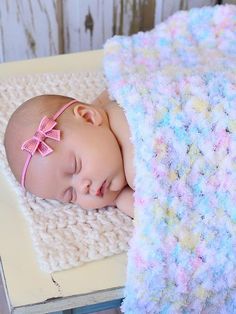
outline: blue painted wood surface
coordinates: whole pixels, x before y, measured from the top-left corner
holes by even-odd
[[[102,311],[110,309],[114,309],[120,307],[122,300],[123,299],[116,299],[118,300],[114,300],[100,303],[86,306],[80,307],[73,309],[62,311],[51,313],[54,314],[87,314]]]

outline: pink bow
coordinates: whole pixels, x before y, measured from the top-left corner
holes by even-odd
[[[53,129],[57,123],[56,121],[51,118],[46,117],[43,117],[36,132],[33,137],[25,141],[22,145],[21,150],[25,150],[31,154],[31,157],[37,151],[39,151],[42,156],[46,156],[54,150],[43,141],[47,138],[50,138],[55,140],[60,141],[60,130],[57,130]]]

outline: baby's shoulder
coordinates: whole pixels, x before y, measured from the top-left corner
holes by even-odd
[[[108,92],[106,89],[93,100],[92,104],[95,105],[99,105],[97,106],[101,105],[99,106],[105,105],[111,102],[111,100],[109,96]]]

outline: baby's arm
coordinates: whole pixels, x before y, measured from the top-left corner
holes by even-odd
[[[134,218],[134,199],[133,195],[134,191],[128,186],[123,189],[115,200],[114,202],[118,209],[120,210],[129,216],[133,218]]]
[[[116,199],[109,205],[115,206],[120,210],[130,217],[134,218],[134,199],[133,195],[134,191],[127,185],[120,193]],[[128,160],[126,163],[126,172],[129,179],[131,176],[131,180],[127,180],[127,181],[130,186],[133,181],[132,177],[134,176],[132,170],[133,169],[128,166],[131,164],[132,154],[130,154],[131,148],[130,150],[130,146],[129,145],[125,151],[130,153],[126,153],[126,160]],[[112,102],[107,91],[108,90],[104,90],[93,102],[92,104],[97,105],[102,105],[107,104]],[[118,112],[116,111],[116,113],[120,113]]]

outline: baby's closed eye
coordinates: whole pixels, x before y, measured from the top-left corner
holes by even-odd
[[[82,162],[80,158],[79,161],[75,156],[74,169],[74,174],[78,174],[81,170],[82,166]]]
[[[63,198],[62,198],[64,203],[68,203],[72,202],[73,198],[73,189],[74,188],[70,187],[68,189],[67,188],[63,194]]]
[[[75,189],[73,188],[72,187],[72,192],[71,201],[69,202],[74,203],[76,203],[77,198],[77,194]]]

